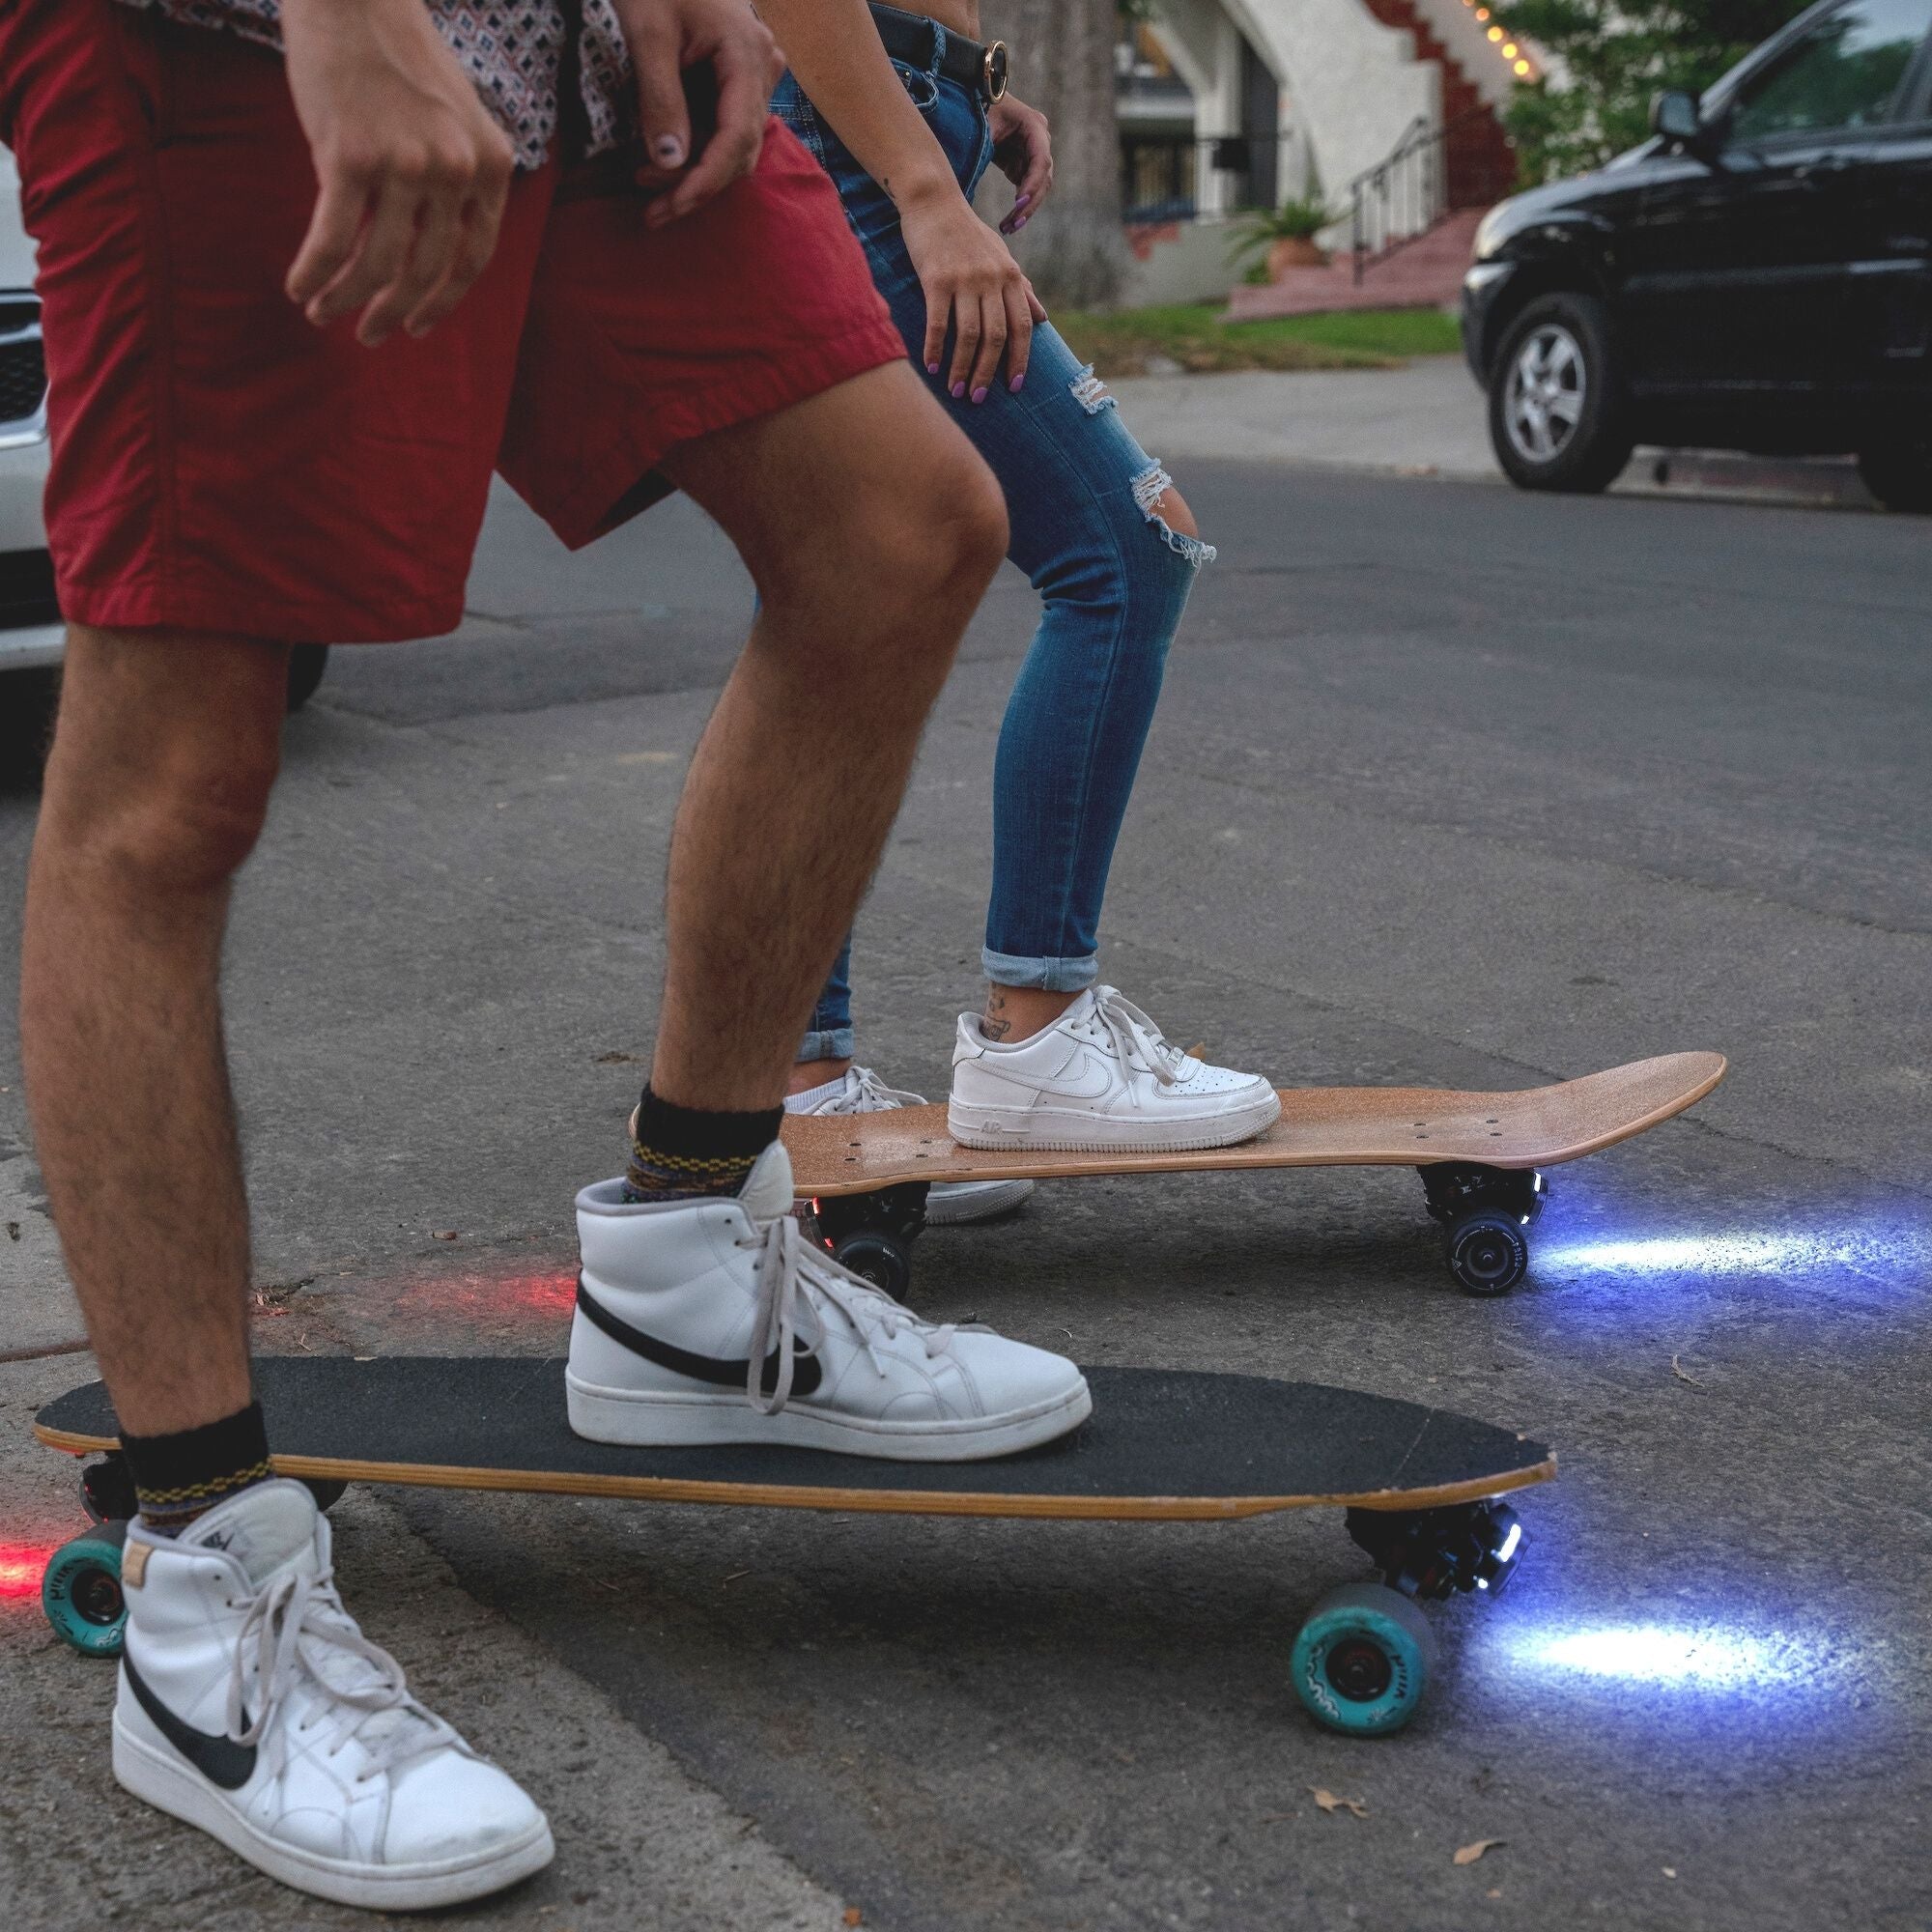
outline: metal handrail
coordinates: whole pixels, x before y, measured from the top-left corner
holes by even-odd
[[[1385,158],[1355,177],[1348,185],[1353,279],[1359,286],[1371,260],[1382,261],[1428,231],[1449,213],[1447,149],[1449,138],[1488,115],[1487,107],[1476,107],[1436,128],[1426,114],[1416,117]]]

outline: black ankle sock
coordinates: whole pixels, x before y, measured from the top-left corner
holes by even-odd
[[[663,1099],[646,1085],[640,1101],[625,1180],[628,1198],[640,1202],[736,1194],[763,1151],[779,1136],[782,1106],[748,1112],[713,1111],[690,1108]]]
[[[120,1444],[138,1497],[142,1523],[159,1534],[174,1536],[203,1514],[234,1494],[271,1476],[264,1418],[259,1402],[220,1420],[187,1431],[145,1437],[123,1434]]]

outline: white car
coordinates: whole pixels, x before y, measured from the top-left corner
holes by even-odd
[[[42,514],[42,498],[48,463],[45,377],[38,298],[34,292],[35,248],[23,226],[17,171],[10,152],[0,146],[0,674],[58,666],[64,645]],[[327,647],[308,644],[295,649],[290,666],[289,709],[297,709],[320,684]]]
[[[0,672],[58,663],[63,646],[40,507],[47,464],[45,384],[37,297],[33,292],[34,250],[21,223],[18,180],[11,155],[0,148]]]

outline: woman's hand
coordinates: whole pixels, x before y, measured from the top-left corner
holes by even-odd
[[[1002,234],[1014,235],[1037,210],[1051,189],[1053,175],[1050,130],[1046,116],[1008,94],[989,106],[988,119],[993,138],[993,161],[1015,185],[1015,202],[999,225]]]
[[[1030,284],[1001,239],[973,213],[957,186],[949,181],[943,190],[900,210],[902,233],[925,298],[926,323],[923,355],[928,374],[938,375],[950,322],[954,331],[953,355],[945,381],[953,397],[982,403],[1006,359],[1008,387],[1017,392],[1025,378],[1034,323],[1046,319]]]

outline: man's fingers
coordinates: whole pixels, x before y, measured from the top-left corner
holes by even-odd
[[[305,306],[339,274],[352,256],[369,212],[372,177],[364,170],[334,164],[324,167],[318,198],[306,235],[285,282],[286,293],[297,304]]]
[[[1006,379],[1010,391],[1017,392],[1023,384],[1030,357],[1033,318],[1030,311],[1031,288],[1021,279],[1017,279],[1006,288],[1004,299],[1008,335],[1006,364]]]
[[[491,183],[463,203],[454,256],[445,281],[406,320],[405,327],[412,335],[422,335],[446,317],[479,277],[493,256],[506,201],[509,171],[507,146],[500,180],[492,172]]]
[[[393,176],[382,185],[359,246],[338,276],[308,305],[309,320],[323,326],[358,309],[398,277],[408,260],[414,237],[416,210],[421,197],[419,185]]]
[[[366,307],[357,329],[358,340],[371,347],[385,339],[397,326],[412,317],[444,282],[453,263],[462,233],[463,203],[453,188],[442,188],[427,196],[418,206],[413,244],[397,277]]]
[[[691,153],[691,128],[675,34],[665,30],[671,25],[668,10],[654,10],[654,23],[648,30],[637,29],[629,39],[639,93],[641,130],[649,158],[662,167],[673,169],[683,166]]]
[[[646,214],[647,224],[660,227],[694,212],[757,165],[765,135],[771,92],[778,78],[773,71],[775,51],[763,31],[749,41],[724,41],[710,58],[717,85],[717,126],[690,171],[671,192],[654,203]]]
[[[1009,318],[1002,293],[995,289],[980,298],[982,323],[981,342],[969,384],[969,397],[976,403],[983,402],[999,376],[1009,335]]]

